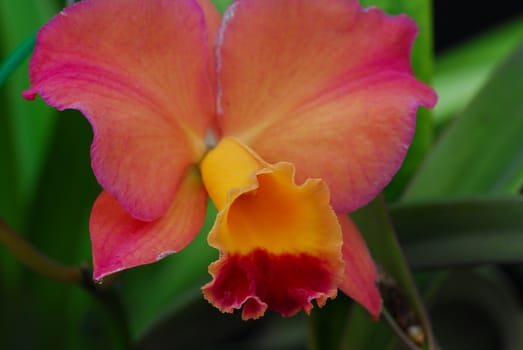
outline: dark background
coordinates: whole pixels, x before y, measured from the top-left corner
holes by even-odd
[[[487,31],[504,22],[517,17],[523,15],[523,0],[502,0],[488,1],[484,0],[476,1],[444,0],[433,0],[434,13],[435,41],[435,45],[436,53],[440,53],[447,49],[480,33]]]

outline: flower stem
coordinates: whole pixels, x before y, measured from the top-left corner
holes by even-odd
[[[51,279],[78,285],[92,295],[94,299],[100,303],[107,316],[110,320],[113,331],[115,346],[119,349],[127,349],[130,344],[130,335],[124,307],[114,288],[110,288],[112,285],[111,280],[103,285],[94,283],[91,277],[91,273],[86,266],[77,266],[79,267],[66,266],[55,261],[42,254],[13,230],[5,222],[0,219],[0,244],[3,244],[16,258],[38,274]]]
[[[94,283],[91,277],[92,273],[87,269],[82,269],[83,275],[83,281],[81,285],[100,305],[105,312],[110,321],[113,336],[111,348],[124,350],[129,348],[131,344],[131,336],[125,308],[123,303],[115,288],[113,288],[112,281],[111,279],[108,283],[100,284]]]
[[[398,337],[408,349],[413,350],[420,350],[420,349],[408,336],[401,328],[397,323],[393,316],[390,313],[385,307],[382,312],[383,316],[383,317],[392,330]]]
[[[307,318],[308,320],[308,349],[311,350],[319,350],[319,341],[317,331],[318,333],[317,326],[317,317],[315,312],[314,312]]]
[[[41,275],[56,280],[76,284],[82,284],[84,280],[83,275],[82,267],[72,267],[63,265],[43,255],[39,252],[29,243],[21,237],[4,222],[0,219],[0,243],[4,245],[15,257],[31,269]]]

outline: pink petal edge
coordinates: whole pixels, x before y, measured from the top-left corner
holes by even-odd
[[[193,170],[185,178],[181,184],[171,206],[164,216],[152,222],[145,222],[135,219],[124,210],[109,193],[103,191],[96,201],[93,208],[90,221],[90,227],[93,255],[93,279],[99,280],[108,275],[124,269],[155,262],[170,254],[178,252],[191,242],[199,231],[203,224],[206,212],[207,196],[199,177]]]
[[[338,215],[344,238],[343,243],[342,252],[345,264],[344,279],[339,287],[340,290],[358,302],[367,309],[374,319],[377,320],[381,312],[382,306],[382,300],[376,284],[378,278],[378,274],[365,242],[359,231],[349,218],[345,215]]]

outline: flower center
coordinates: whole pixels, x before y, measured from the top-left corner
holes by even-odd
[[[306,252],[317,254],[327,251],[341,251],[341,232],[336,216],[329,203],[329,191],[324,182],[319,179],[308,179],[302,186],[294,183],[294,166],[290,163],[268,164],[251,150],[235,139],[225,137],[216,148],[210,151],[201,164],[203,182],[211,198],[220,212],[210,238],[215,240],[216,246],[235,253],[247,253],[255,249],[265,249],[277,254],[286,253]]]

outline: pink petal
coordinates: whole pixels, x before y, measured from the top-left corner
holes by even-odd
[[[351,297],[365,307],[374,318],[378,319],[382,306],[382,301],[376,283],[378,276],[376,268],[370,255],[364,240],[356,227],[346,215],[338,215],[338,219],[342,229],[343,235],[343,243],[342,252],[345,264],[344,280],[339,287],[344,293]]]
[[[136,266],[154,262],[172,253],[180,251],[196,236],[202,226],[205,216],[207,200],[207,196],[198,174],[193,171],[184,178],[178,189],[173,203],[164,216],[152,222],[145,222],[135,219],[124,210],[108,192],[102,192],[95,203],[92,212],[90,223],[90,229],[93,253],[94,279],[99,280],[112,273]]]
[[[235,3],[225,14],[218,41],[219,112],[223,114],[221,124],[224,136],[234,136],[249,146],[268,162],[292,161],[297,167],[297,181],[318,177],[323,179],[332,191],[332,204],[337,212],[348,212],[367,203],[388,183],[403,161],[415,128],[415,113],[418,105],[433,106],[437,100],[433,90],[414,79],[409,64],[410,50],[417,31],[414,21],[405,16],[392,17],[375,8],[363,9],[354,0],[243,0]]]
[[[189,165],[199,161],[205,149],[203,138],[207,127],[214,113],[212,78],[208,71],[210,63],[207,41],[208,31],[201,8],[194,0],[85,0],[64,10],[39,31],[35,52],[30,65],[31,88],[24,93],[25,98],[32,99],[39,93],[47,103],[61,110],[69,108],[81,110],[93,125],[92,166],[99,182],[122,206],[137,219],[148,221],[159,218],[170,206],[183,175]]]
[[[208,74],[210,78],[213,91],[213,97],[216,93],[215,89],[216,87],[216,75],[215,69],[216,65],[215,58],[215,49],[214,45],[217,33],[221,23],[221,16],[213,3],[209,0],[195,0],[200,6],[203,12],[208,29],[208,47],[209,51],[208,68]],[[214,125],[216,123],[215,118],[213,120]]]

